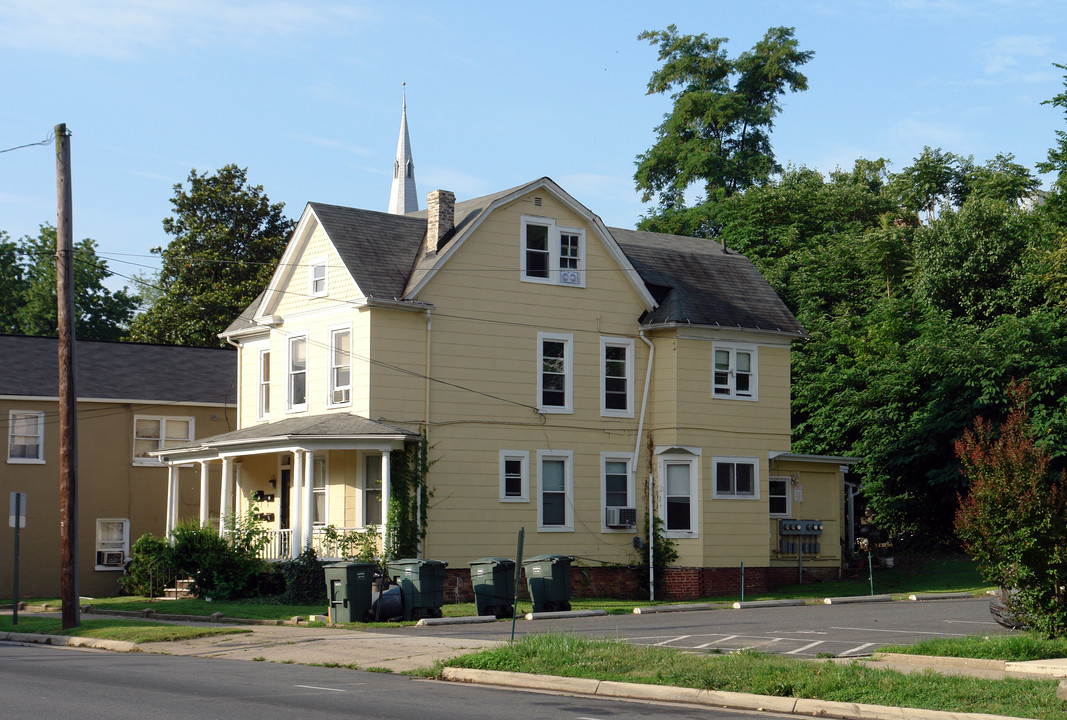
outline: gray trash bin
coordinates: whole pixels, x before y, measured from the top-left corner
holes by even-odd
[[[328,564],[324,568],[329,601],[329,618],[331,622],[338,623],[364,622],[371,607],[372,587],[375,571],[377,567],[374,563],[348,562]]]
[[[470,561],[471,573],[471,580],[475,597],[476,612],[479,616],[494,615],[499,619],[512,617],[514,606],[515,580],[515,562],[507,558],[491,557]]]
[[[523,565],[533,606],[533,612],[570,611],[570,567],[573,557],[564,555],[539,555],[524,560]]]
[[[428,559],[412,558],[392,561],[388,563],[388,576],[399,586],[403,600],[404,619],[410,621],[428,617],[442,617],[441,607],[444,603],[444,581],[447,562]]]

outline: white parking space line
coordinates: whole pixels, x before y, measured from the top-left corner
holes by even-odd
[[[946,636],[963,637],[967,635],[963,633],[950,633],[923,631],[899,630],[893,630],[877,628],[838,627],[832,627],[833,630],[844,630],[866,632],[892,633],[899,634],[922,635]]]
[[[798,654],[805,651],[822,644],[825,642],[820,640],[821,641],[816,641],[790,651],[784,654]]]
[[[322,687],[319,686],[301,685],[298,684],[293,686],[296,687],[308,689],[321,690],[335,692],[347,692],[346,690],[342,689]]]
[[[859,653],[866,649],[876,645],[876,643],[866,643],[840,653],[841,656],[844,656]]]
[[[691,637],[691,635],[682,635],[661,642],[655,643],[655,646],[661,646],[673,643],[674,642],[680,641],[685,639]]]
[[[737,638],[737,635],[729,635],[721,638],[716,641],[701,644],[695,646],[694,649],[704,649],[710,646],[719,644],[724,643]]]

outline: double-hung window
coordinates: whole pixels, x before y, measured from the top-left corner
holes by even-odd
[[[714,483],[713,488],[713,496],[717,498],[729,498],[754,499],[759,498],[758,461],[754,458],[713,458]]]
[[[773,517],[791,517],[790,489],[791,485],[791,478],[782,476],[775,477],[771,476],[768,482],[768,496],[769,514]]]
[[[270,354],[269,350],[262,350],[259,355],[258,401],[257,416],[260,420],[269,417],[270,407]]]
[[[9,440],[8,463],[44,463],[43,448],[44,413],[36,411],[9,411]]]
[[[308,294],[312,297],[321,297],[327,295],[327,262],[325,258],[313,260],[309,265],[308,278]]]
[[[522,219],[521,244],[521,277],[523,281],[584,287],[585,253],[585,234],[583,230],[557,226],[553,219],[525,215]]]
[[[135,464],[159,464],[159,461],[149,456],[149,452],[191,442],[194,438],[194,417],[146,416],[134,416],[134,456],[133,460]]]
[[[129,555],[129,518],[101,518],[96,520],[96,557],[95,570],[118,571],[123,570],[126,557]]]
[[[541,412],[556,413],[573,413],[572,397],[573,393],[573,336],[569,334],[547,333],[538,333],[538,372],[537,379],[538,407]]]
[[[366,455],[364,460],[363,507],[363,527],[373,526],[382,527],[382,455]]]
[[[752,346],[735,346],[716,343],[713,347],[713,383],[712,392],[714,397],[755,400],[757,388],[757,355],[756,348]]]
[[[288,353],[287,410],[292,411],[306,410],[307,405],[307,336],[296,336],[289,339]]]
[[[501,450],[499,457],[500,491],[500,502],[529,502],[529,452],[521,451]]]
[[[699,448],[665,448],[663,453],[659,455],[658,461],[661,514],[665,521],[665,536],[672,538],[693,538],[699,536],[698,515],[699,491]]]
[[[330,388],[329,405],[345,405],[350,403],[351,395],[351,332],[348,328],[336,329],[331,332],[330,361]]]
[[[573,531],[573,453],[569,451],[560,451],[538,450],[538,521],[539,531],[547,532],[560,531]]]
[[[636,523],[636,510],[632,513],[634,517],[630,518],[619,513],[620,508],[635,508],[635,494],[631,472],[632,454],[624,453],[606,453],[601,453],[601,492],[604,511],[602,521],[602,531],[621,528],[625,531],[631,531],[634,526],[628,520],[633,519]]]
[[[314,455],[312,465],[312,523],[316,526],[324,526],[327,521],[327,458],[323,455]]]
[[[601,415],[608,417],[634,417],[634,343],[633,339],[601,337]]]

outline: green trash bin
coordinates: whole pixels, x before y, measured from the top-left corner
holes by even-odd
[[[444,586],[446,562],[428,559],[411,558],[392,561],[388,563],[387,570],[388,576],[399,586],[403,602],[405,620],[416,621],[425,617],[442,617],[441,608],[444,602]]]
[[[329,622],[340,623],[365,622],[371,607],[372,586],[377,566],[373,563],[351,562],[340,562],[324,566],[329,603]]]
[[[499,619],[512,618],[514,607],[515,579],[515,562],[507,558],[491,557],[470,562],[472,584],[475,597],[476,612],[478,616],[494,615]]]
[[[570,566],[573,558],[565,555],[541,555],[528,558],[523,563],[534,612],[566,611],[571,609],[570,601]]]

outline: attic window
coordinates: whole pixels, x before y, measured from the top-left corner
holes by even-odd
[[[584,267],[585,233],[580,229],[558,227],[553,219],[533,216],[522,216],[520,265],[522,281],[529,282],[584,287]]]
[[[327,295],[327,266],[326,259],[322,258],[311,262],[309,266],[308,276],[309,280],[308,293],[310,297],[319,297]]]

